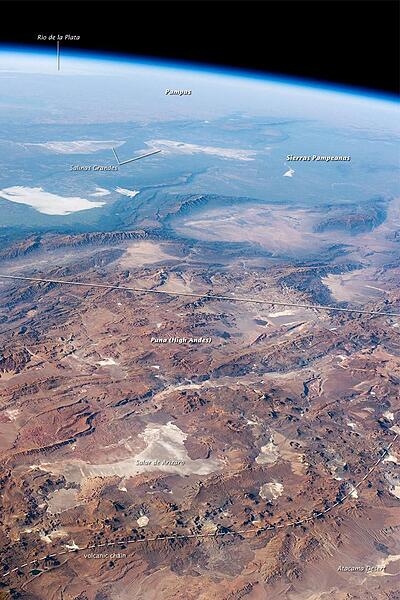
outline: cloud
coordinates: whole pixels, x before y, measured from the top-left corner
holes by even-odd
[[[46,192],[40,187],[33,188],[18,186],[14,186],[0,190],[0,197],[9,201],[30,206],[41,213],[51,215],[67,215],[74,212],[96,208],[103,206],[104,202],[93,201],[78,197],[65,197]]]
[[[94,193],[90,194],[90,196],[95,197],[100,197],[108,195],[111,193],[110,191],[104,188],[98,187],[96,187],[96,191]]]
[[[293,175],[295,172],[293,169],[289,168],[290,169],[286,171],[283,175],[285,177],[293,177]]]
[[[116,193],[117,192],[128,197],[133,198],[140,193],[139,191],[126,189],[124,188],[119,187],[115,188]]]

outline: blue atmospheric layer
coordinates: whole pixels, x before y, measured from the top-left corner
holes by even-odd
[[[176,69],[187,72],[216,74],[220,76],[232,78],[232,77],[255,80],[285,85],[290,85],[304,89],[328,91],[334,93],[346,94],[356,98],[364,97],[393,104],[399,104],[399,95],[383,92],[373,91],[358,87],[341,84],[329,84],[316,80],[287,75],[263,74],[257,71],[248,70],[231,67],[218,67],[214,65],[160,58],[155,59],[118,53],[114,54],[99,51],[99,52],[76,50],[63,47],[63,53],[70,58],[83,60],[102,61],[121,64],[138,65],[167,69]],[[53,56],[57,50],[55,46],[53,51],[48,47],[39,50],[36,46],[26,46],[0,45],[0,52],[9,52],[21,54],[27,56],[41,56],[46,55]]]

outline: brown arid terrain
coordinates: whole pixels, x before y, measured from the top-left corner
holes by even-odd
[[[0,454],[1,458],[0,541],[1,567],[0,598],[27,600],[328,600],[398,600],[400,559],[399,389],[400,377],[400,302],[397,224],[400,205],[393,200],[384,223],[363,227],[352,215],[310,217],[302,210],[289,217],[284,207],[250,207],[239,215],[234,207],[224,220],[215,208],[205,216],[176,206],[177,223],[167,231],[159,226],[111,233],[37,235],[11,244],[1,254],[0,274],[43,279],[39,281],[0,279]],[[53,280],[138,288],[151,293],[85,285],[66,285]],[[310,307],[330,305],[347,308],[349,312]]]

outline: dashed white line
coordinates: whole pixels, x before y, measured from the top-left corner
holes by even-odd
[[[243,529],[235,531],[217,531],[213,533],[202,533],[156,536],[139,539],[131,539],[119,540],[98,544],[93,544],[82,547],[78,547],[71,550],[66,550],[48,555],[47,556],[32,560],[2,574],[3,579],[4,578],[30,564],[36,564],[54,557],[92,549],[107,546],[125,545],[135,543],[142,543],[155,542],[180,539],[205,538],[212,538],[226,536],[232,536],[252,534],[258,534],[262,532],[296,526],[313,521],[323,515],[328,513],[338,506],[344,504],[351,496],[353,490],[344,496],[329,507],[317,513],[296,521],[292,521],[281,524],[274,524],[259,528],[255,528]],[[383,451],[378,460],[373,464],[362,478],[354,487],[356,490],[366,480],[387,455],[392,447],[397,441],[399,434],[395,434],[394,438]]]
[[[294,307],[317,310],[331,311],[369,315],[390,317],[400,317],[400,313],[376,311],[370,311],[354,308],[347,308],[325,305],[317,305],[298,303],[292,303],[262,299],[220,295],[205,294],[189,292],[176,292],[154,289],[147,289],[117,285],[82,282],[68,280],[48,279],[19,276],[0,274],[0,278],[35,282],[38,283],[52,283],[64,285],[76,286],[124,291],[147,294],[161,294],[169,296],[186,297],[207,300],[221,300],[237,302],[245,302],[257,304],[266,304],[271,306]]]

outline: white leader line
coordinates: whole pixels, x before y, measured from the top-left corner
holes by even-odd
[[[112,151],[116,160],[119,166],[121,164],[119,159],[114,148],[115,147],[112,147]]]
[[[354,308],[347,308],[325,305],[316,305],[297,303],[293,303],[262,299],[251,298],[236,296],[231,296],[217,295],[188,292],[176,292],[154,289],[147,289],[115,285],[52,279],[38,278],[0,274],[0,278],[35,282],[40,283],[52,283],[66,285],[126,291],[131,292],[149,294],[162,294],[170,296],[187,297],[205,300],[221,300],[239,302],[246,302],[258,304],[267,304],[272,306],[295,307],[308,309],[332,311],[378,316],[391,317],[400,317],[400,313],[377,311],[370,311]]]
[[[161,152],[161,149],[153,151],[124,161],[120,161],[120,160],[114,148],[112,148],[113,154],[116,159],[119,166],[130,163],[131,162],[136,161],[141,159]]]
[[[308,516],[301,519],[280,524],[274,525],[269,525],[259,528],[251,528],[232,531],[217,531],[213,533],[202,533],[154,536],[140,539],[124,539],[78,547],[40,557],[25,563],[2,574],[3,578],[29,565],[36,564],[45,561],[51,558],[81,551],[90,550],[101,547],[110,547],[122,545],[163,541],[182,539],[205,538],[213,538],[225,536],[233,536],[250,534],[257,534],[266,531],[271,531],[285,528],[298,526],[315,520],[331,511],[338,506],[342,505],[352,497],[354,490],[359,488],[389,453],[391,448],[397,441],[399,434],[396,434],[391,443],[385,448],[383,452],[353,489],[340,499],[330,506],[319,512],[314,512]]]
[[[60,43],[57,39],[56,59],[57,57],[57,70],[60,71]]]

